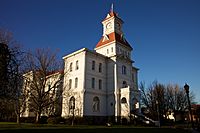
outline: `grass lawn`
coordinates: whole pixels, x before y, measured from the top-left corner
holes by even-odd
[[[82,133],[112,133],[127,133],[131,132],[134,133],[189,133],[189,131],[188,130],[169,128],[157,128],[151,127],[153,128],[147,127],[143,127],[125,126],[114,126],[110,127],[102,126],[75,126],[57,125],[42,125],[28,124],[24,124],[18,125],[14,123],[1,123],[0,121],[0,133],[9,133],[13,132],[18,133],[57,133],[64,133],[68,132],[77,133],[81,132]]]

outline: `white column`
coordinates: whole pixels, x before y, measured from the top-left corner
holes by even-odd
[[[117,117],[120,116],[120,110],[121,112],[120,107],[120,91],[118,87],[117,76],[117,64],[115,61],[114,70],[114,75],[115,89],[115,100],[116,102],[115,107],[115,111],[116,123],[117,121]]]

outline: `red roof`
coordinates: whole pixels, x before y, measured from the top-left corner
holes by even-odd
[[[97,42],[96,48],[100,47],[114,41],[121,43],[121,44],[126,46],[127,47],[131,48],[132,49],[131,45],[129,44],[123,36],[123,34],[120,35],[115,32],[113,32],[105,36],[109,37],[108,38],[108,40],[105,40],[103,35],[102,37],[98,43]]]
[[[192,106],[191,104],[192,108],[200,108],[200,104],[192,104]]]

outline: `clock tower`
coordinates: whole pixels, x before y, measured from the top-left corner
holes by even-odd
[[[107,57],[106,64],[106,85],[107,91],[111,95],[108,95],[108,101],[107,103],[112,103],[111,105],[107,104],[107,109],[110,110],[114,110],[114,112],[110,112],[109,116],[111,114],[116,116],[116,121],[119,121],[120,117],[124,117],[129,115],[131,110],[135,110],[134,106],[135,101],[139,101],[137,78],[137,73],[138,69],[132,65],[134,62],[131,57],[131,53],[133,49],[126,39],[125,40],[124,34],[122,29],[123,21],[113,9],[113,4],[110,11],[107,15],[106,18],[102,21],[103,29],[102,37],[101,38],[97,44],[95,48],[96,52],[103,55]],[[125,103],[123,105],[122,99],[126,99],[127,103],[127,107]],[[113,101],[115,102],[110,102]]]
[[[103,32],[102,36],[100,40],[97,44],[95,48],[95,50],[96,52],[104,55],[110,57],[116,56],[117,55],[130,59],[132,49],[131,45],[127,42],[125,38],[122,30],[123,20],[119,17],[117,13],[115,13],[113,9],[113,4],[109,13],[108,13],[106,17],[102,22],[103,28]]]
[[[117,15],[112,9],[110,12],[110,13],[107,14],[106,18],[102,21],[103,27],[103,35],[113,33],[111,32],[115,32],[119,34],[122,34],[122,27],[123,21],[118,17],[118,13]]]

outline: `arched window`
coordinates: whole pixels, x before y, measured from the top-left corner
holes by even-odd
[[[93,98],[93,112],[99,112],[100,110],[100,101],[98,97],[97,96]]]
[[[126,66],[122,65],[122,74],[126,75]]]
[[[73,63],[71,61],[70,65],[70,69],[69,67],[71,73],[73,67]]]
[[[76,64],[76,70],[80,69],[79,68],[79,64],[77,59]]]
[[[72,114],[75,108],[75,100],[74,96],[72,96],[69,101],[69,108],[70,114]]]
[[[125,97],[124,96],[121,100],[121,103],[127,103],[127,101]]]
[[[123,81],[122,88],[126,88],[127,86],[127,82],[125,81]]]
[[[72,87],[72,79],[69,79],[69,89],[73,88]]]
[[[75,88],[79,87],[78,86],[78,78],[76,76],[75,81]]]

